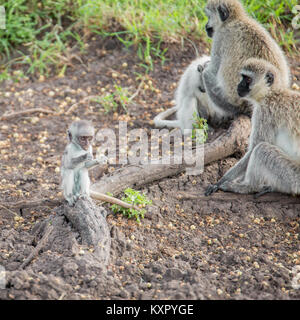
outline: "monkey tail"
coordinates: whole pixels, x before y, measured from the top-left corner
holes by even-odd
[[[156,127],[161,127],[178,128],[179,126],[179,121],[177,120],[165,120],[165,119],[173,114],[177,111],[177,106],[175,106],[171,108],[158,114],[153,120]]]

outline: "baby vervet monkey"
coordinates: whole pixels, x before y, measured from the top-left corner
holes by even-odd
[[[240,97],[253,105],[252,126],[248,151],[243,158],[220,179],[218,183],[207,188],[205,195],[209,195],[218,190],[229,191],[237,193],[257,193],[257,197],[267,192],[279,192],[296,195],[300,193],[300,93],[287,88],[282,83],[282,79],[281,74],[277,68],[265,60],[257,59],[252,58],[246,61],[240,73],[241,80],[237,87],[237,92]]]
[[[180,128],[183,134],[185,129],[193,129],[194,117],[199,115],[199,111],[201,110],[201,116],[208,118],[209,116],[208,111],[213,109],[208,107],[207,94],[202,92],[200,87],[201,81],[201,75],[206,65],[210,60],[209,56],[205,55],[194,60],[185,70],[179,81],[178,87],[175,93],[175,106],[160,113],[153,120],[156,127]],[[166,118],[175,113],[176,111],[176,120],[167,120]]]
[[[61,173],[63,194],[69,205],[73,206],[80,196],[86,197],[90,197],[90,181],[88,173],[88,169],[100,164],[103,163],[102,159],[93,159],[92,143],[94,138],[95,132],[93,125],[88,120],[80,120],[72,123],[67,131],[69,143],[65,149],[62,159]]]

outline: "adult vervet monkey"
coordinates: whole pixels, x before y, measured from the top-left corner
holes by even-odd
[[[239,193],[258,193],[257,196],[269,192],[281,192],[295,195],[300,193],[300,93],[284,87],[280,71],[270,63],[264,60],[251,58],[245,63],[240,73],[241,80],[237,87],[237,92],[240,98],[248,102],[253,105],[252,126],[248,150],[244,157],[220,179],[218,183],[207,188],[205,194],[209,195],[218,190],[229,191]]]
[[[290,71],[287,61],[283,52],[267,31],[255,20],[249,17],[241,3],[237,0],[208,0],[205,10],[208,20],[206,27],[206,32],[212,39],[211,59],[204,70],[202,76],[202,90],[206,91],[212,103],[207,104],[210,108],[215,108],[216,114],[219,119],[231,117],[241,113],[248,113],[250,110],[248,101],[246,101],[239,96],[236,89],[240,79],[240,71],[247,59],[252,58],[264,59],[273,65],[278,69],[278,74],[281,80],[281,85],[286,88],[290,86]]]

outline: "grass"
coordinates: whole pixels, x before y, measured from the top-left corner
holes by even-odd
[[[114,84],[114,89],[112,93],[110,92],[106,92],[99,96],[91,100],[100,104],[101,104],[102,108],[104,109],[105,113],[113,112],[117,110],[119,106],[120,107],[124,109],[127,113],[127,107],[130,101],[129,93],[127,88],[124,88],[116,84]]]
[[[201,144],[204,144],[208,138],[208,127],[207,120],[199,116],[198,115],[196,111],[193,115],[193,122],[192,137],[194,140],[195,138],[197,142]]]
[[[179,47],[185,40],[196,42],[202,40],[207,40],[204,28],[207,20],[203,10],[206,0],[61,0],[0,0],[0,5],[4,5],[6,12],[6,30],[0,30],[0,53],[7,63],[1,67],[5,73],[12,65],[16,68],[21,64],[26,66],[26,74],[48,74],[53,71],[57,74],[63,75],[66,68],[74,57],[72,48],[76,46],[84,53],[84,43],[88,41],[91,35],[98,34],[104,37],[113,36],[117,38],[127,47],[135,46],[142,65],[147,72],[152,69],[154,60],[165,61],[169,43],[178,43]],[[299,0],[244,0],[245,7],[249,10],[249,14],[265,25],[282,47],[291,53],[295,52],[297,44],[291,22],[295,15],[292,10]]]
[[[115,204],[110,207],[114,213],[121,213],[126,217],[129,219],[135,218],[138,223],[140,223],[143,218],[146,211],[144,208],[148,205],[152,205],[152,201],[148,199],[145,195],[146,194],[141,194],[140,192],[130,188],[127,188],[124,192],[125,196],[122,197],[122,201],[123,201],[130,204],[135,206],[135,208],[133,208],[127,209]],[[109,193],[110,197],[111,196],[113,195]]]

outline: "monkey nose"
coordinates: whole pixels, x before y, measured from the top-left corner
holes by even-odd
[[[213,28],[208,26],[207,24],[205,27],[207,35],[210,37],[212,37],[213,33]]]

